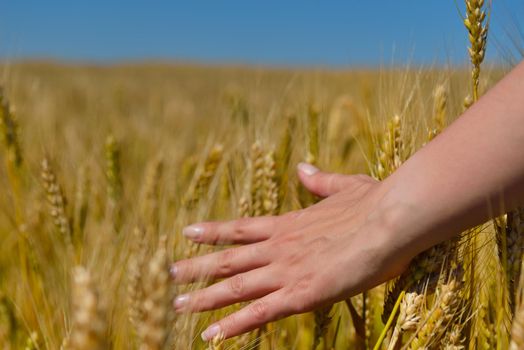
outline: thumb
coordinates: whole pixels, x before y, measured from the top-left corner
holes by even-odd
[[[332,195],[349,186],[351,181],[351,176],[344,175],[333,173],[322,172],[319,169],[312,165],[307,163],[299,163],[297,167],[298,169],[298,176],[303,185],[312,193],[321,197],[327,197]]]

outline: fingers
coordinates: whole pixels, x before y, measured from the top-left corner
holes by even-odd
[[[264,254],[264,250],[260,243],[258,244],[248,245],[235,248],[231,248],[221,251],[189,259],[179,261],[173,264],[171,268],[171,274],[177,283],[187,283],[209,279],[228,277],[243,272],[267,265],[269,262],[267,254]]]
[[[347,187],[353,183],[353,177],[351,176],[333,173],[322,172],[317,168],[310,164],[306,163],[298,163],[298,176],[303,185],[311,192],[322,197],[327,197],[334,194]]]
[[[226,338],[230,338],[257,328],[269,322],[272,322],[295,313],[289,301],[289,294],[283,291],[285,289],[280,289],[262,298],[257,300],[240,310],[209,326],[201,335],[204,342],[213,339],[216,335],[220,334]]]
[[[266,217],[246,218],[224,222],[213,222],[201,223],[188,226],[183,229],[184,236],[198,243],[215,244],[247,244],[261,241],[269,238],[276,230],[278,226],[278,217],[274,216],[264,216]]]
[[[177,312],[196,312],[212,310],[234,304],[239,302],[251,300],[261,297],[280,288],[281,285],[274,276],[273,272],[269,267],[265,267],[251,271],[246,273],[238,274],[230,278],[203,289],[186,294],[177,296],[175,299],[174,305]]]

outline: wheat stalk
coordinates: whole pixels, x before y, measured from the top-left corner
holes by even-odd
[[[351,317],[354,324],[355,334],[360,342],[367,348],[371,337],[371,333],[373,326],[373,321],[376,315],[375,305],[372,301],[372,294],[381,293],[376,290],[368,290],[352,298],[352,301],[346,299],[346,305],[350,308]],[[353,306],[353,300],[355,305],[354,307]],[[351,308],[355,308],[352,311]]]
[[[90,183],[89,179],[87,175],[87,166],[82,166],[78,171],[74,205],[73,227],[75,236],[76,239],[81,240],[86,222],[88,213],[89,205],[89,197]]]
[[[315,324],[314,335],[314,339],[312,347],[312,350],[315,350],[323,342],[325,350],[327,343],[326,335],[327,337],[327,331],[332,319],[330,315],[332,308],[332,304],[317,310],[315,310],[314,314]]]
[[[11,344],[15,341],[17,332],[19,327],[17,318],[15,312],[14,306],[10,300],[0,291],[0,344]]]
[[[219,197],[222,202],[222,203],[227,204],[231,196],[231,174],[232,172],[230,168],[232,162],[228,162],[224,168],[224,170],[220,178],[220,186]]]
[[[317,164],[319,157],[319,117],[320,113],[317,106],[313,104],[310,104],[308,110],[308,131],[307,135],[308,145],[307,151],[305,159],[307,163],[313,164]]]
[[[289,175],[287,171],[287,168],[291,158],[292,152],[292,147],[294,139],[294,135],[296,124],[296,117],[292,115],[287,117],[286,127],[275,155],[276,167],[276,179],[279,187],[278,200],[277,202],[279,207],[276,209],[276,213],[280,212],[288,187]]]
[[[107,136],[105,146],[106,173],[107,187],[107,195],[106,218],[110,221],[114,231],[118,233],[122,222],[122,209],[123,187],[123,180],[121,166],[121,153],[120,146],[115,137],[111,134]]]
[[[319,113],[318,108],[313,104],[308,105],[307,124],[307,146],[304,158],[305,162],[310,164],[317,165],[319,160],[319,120]],[[299,203],[302,208],[308,207],[319,200],[308,191],[299,182],[297,191]]]

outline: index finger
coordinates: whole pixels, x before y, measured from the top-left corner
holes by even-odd
[[[246,244],[258,242],[268,239],[277,231],[280,217],[276,216],[265,216],[263,217],[243,218],[235,220],[222,222],[206,222],[194,224],[186,227],[182,230],[183,235],[195,242],[200,243],[216,245],[223,244]]]

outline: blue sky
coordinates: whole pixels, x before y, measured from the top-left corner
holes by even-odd
[[[466,36],[457,7],[463,9],[463,0],[251,0],[188,0],[184,1],[136,0],[119,1],[111,0],[0,0],[0,58],[34,58],[38,57],[85,61],[107,61],[157,59],[209,62],[245,63],[269,65],[344,66],[350,65],[369,66],[393,63],[435,64],[448,62],[466,63]],[[494,60],[500,52],[496,46],[510,46],[504,31],[511,30],[517,20],[524,29],[524,2],[520,0],[494,0],[491,37],[488,58]]]

